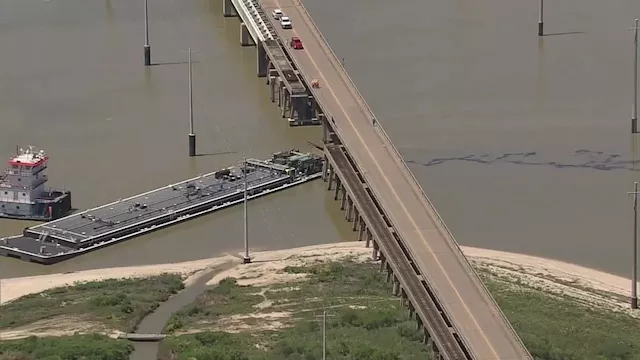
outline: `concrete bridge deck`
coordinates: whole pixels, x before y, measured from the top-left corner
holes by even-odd
[[[454,329],[475,360],[523,360],[532,358],[460,250],[458,245],[415,179],[382,128],[373,122],[374,116],[307,12],[297,0],[260,0],[264,11],[268,13],[279,7],[292,20],[293,30],[284,30],[275,25],[279,37],[284,40],[294,36],[300,37],[306,47],[302,51],[289,51],[293,61],[307,83],[316,78],[320,80],[320,89],[312,89],[314,97],[328,119],[333,122],[332,126],[354,160],[375,197],[382,206],[401,240],[411,255],[422,276],[454,325]],[[399,276],[415,276],[415,274],[399,274]]]

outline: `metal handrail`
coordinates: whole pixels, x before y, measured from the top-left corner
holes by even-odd
[[[382,126],[379,121],[376,121],[378,128],[390,146],[386,147],[392,149],[400,162],[409,174],[414,183],[413,185],[418,189],[435,215],[440,225],[446,232],[453,242],[458,253],[464,261],[469,271],[476,279],[482,290],[484,290],[511,332],[512,332],[520,345],[528,355],[530,353],[511,324],[487,288],[471,265],[467,258],[462,251],[458,243],[431,201],[399,152]],[[333,62],[338,64],[339,68],[344,74],[357,94],[359,99],[358,99],[374,119],[375,117],[371,109],[351,78],[343,64],[339,61],[337,56],[313,19],[310,15],[305,7],[300,0],[297,0],[298,4],[317,31],[316,32],[320,37],[330,52],[334,60]]]

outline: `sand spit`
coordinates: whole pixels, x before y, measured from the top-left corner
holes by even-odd
[[[361,242],[345,242],[283,250],[258,252],[252,253],[252,264],[241,264],[241,255],[228,255],[216,258],[179,263],[111,268],[7,279],[0,280],[0,304],[5,303],[25,295],[39,292],[56,287],[72,285],[78,282],[94,281],[115,278],[144,277],[166,273],[182,274],[186,285],[212,269],[226,264],[226,269],[215,275],[207,284],[211,286],[228,277],[236,278],[239,284],[262,287],[304,278],[306,274],[291,274],[281,271],[288,266],[298,266],[340,260],[347,258],[357,261],[369,261],[371,252]],[[473,265],[481,272],[497,280],[511,283],[515,286],[536,289],[559,296],[570,297],[583,304],[624,312],[640,318],[640,313],[627,310],[631,284],[629,279],[576,265],[555,260],[519,254],[477,248],[463,247],[465,253]],[[98,324],[90,324],[82,328],[54,325],[49,320],[2,332],[4,338],[18,338],[33,334],[55,336],[95,330],[108,333],[108,329],[99,329]],[[240,331],[240,317],[231,317],[229,325],[236,325]],[[281,318],[284,314],[269,314],[273,317]],[[230,265],[229,262],[237,262],[236,266]]]

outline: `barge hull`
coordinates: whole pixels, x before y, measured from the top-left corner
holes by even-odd
[[[243,202],[243,195],[239,193],[216,205],[210,204],[192,207],[186,212],[180,216],[176,216],[173,220],[166,216],[161,219],[157,219],[152,223],[147,223],[138,226],[132,231],[79,249],[75,249],[47,241],[23,234],[23,235],[3,239],[0,243],[0,255],[45,265],[49,265],[57,263],[139,236],[191,219],[223,209]],[[321,173],[316,173],[307,176],[301,177],[293,181],[280,182],[277,186],[268,187],[261,190],[253,189],[253,193],[248,195],[249,200],[257,198],[314,180],[321,177]],[[40,252],[43,246],[45,251]]]

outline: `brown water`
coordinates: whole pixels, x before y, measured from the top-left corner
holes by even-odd
[[[640,14],[639,1],[564,0],[546,4],[545,30],[556,35],[537,38],[537,1],[426,1],[305,0],[306,6],[387,130],[461,244],[519,252],[561,259],[626,275],[630,267],[631,203],[627,194],[636,178],[629,170],[632,40],[629,28]],[[255,78],[254,48],[240,48],[237,19],[222,19],[220,0],[154,1],[150,3],[152,61],[171,63],[184,61],[186,47],[197,48],[194,85],[196,129],[201,153],[238,153],[186,158],[187,122],[186,66],[178,63],[143,68],[142,64],[142,1],[6,0],[0,3],[0,41],[3,45],[0,72],[0,153],[10,154],[17,143],[38,145],[51,153],[51,182],[72,189],[75,207],[93,206],[227,165],[241,158],[244,151],[257,158],[289,146],[306,147],[306,141],[320,139],[319,129],[288,128],[268,99],[266,86]],[[237,249],[242,240],[240,207],[208,216],[52,267],[43,267],[1,258],[2,274],[12,276],[86,268],[197,259]],[[260,248],[285,247],[340,240],[351,235],[321,183],[314,183],[252,203],[252,239]],[[0,234],[15,233],[26,224],[0,222]]]
[[[33,144],[46,150],[52,158],[49,171],[51,185],[72,189],[74,207],[81,208],[95,206],[231,165],[246,155],[261,158],[288,147],[310,150],[307,141],[321,138],[320,128],[291,128],[268,99],[268,87],[255,74],[255,49],[239,47],[239,20],[222,18],[220,1],[185,1],[153,0],[149,5],[152,61],[161,65],[143,67],[142,48],[144,38],[142,1],[54,0],[48,2],[31,0],[8,0],[0,2],[0,43],[3,49],[0,55],[0,154],[12,155],[16,144]],[[243,245],[242,206],[200,218],[56,265],[47,267],[6,258],[0,258],[1,277],[19,276],[103,267],[172,262],[212,257],[228,251],[241,251]],[[351,239],[352,233],[320,180],[251,202],[249,206],[250,242],[253,249],[286,248]],[[188,92],[186,53],[180,52],[190,47],[199,50],[194,59],[194,116],[200,156],[192,159],[187,157],[188,109]],[[17,234],[30,223],[0,220],[0,235]]]
[[[537,38],[537,1],[511,0],[472,1],[468,0],[435,1],[405,0],[401,2],[352,0],[305,0],[305,4],[338,56],[344,58],[346,68],[461,244],[552,257],[629,276],[631,265],[631,200],[628,194],[638,176],[629,171],[632,91],[633,37],[628,29],[640,14],[640,1],[561,0],[545,3],[545,31],[556,35]]]

